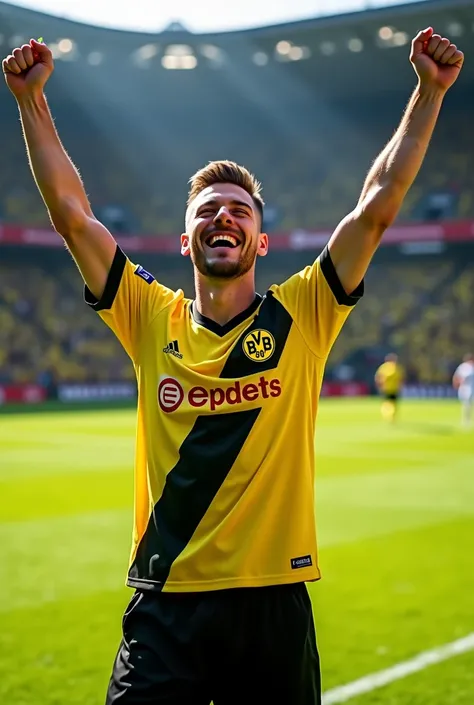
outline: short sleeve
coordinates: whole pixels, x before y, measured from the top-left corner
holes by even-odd
[[[275,297],[279,300],[289,313],[309,347],[316,356],[323,359],[327,357],[345,321],[355,305],[365,292],[363,280],[352,294],[348,295],[343,288],[331,259],[328,247],[326,247],[314,263],[292,276],[281,285],[272,287]]]
[[[175,292],[158,283],[153,276],[141,266],[132,263],[118,246],[114,258],[101,299],[97,300],[86,286],[85,291],[85,302],[96,311],[102,319],[113,331],[134,363],[138,358],[141,338],[144,331],[159,313],[183,293]]]

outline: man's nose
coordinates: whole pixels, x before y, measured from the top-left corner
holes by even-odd
[[[227,208],[223,207],[215,214],[214,223],[217,225],[231,225],[233,221],[230,213]]]

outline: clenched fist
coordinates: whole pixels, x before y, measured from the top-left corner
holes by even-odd
[[[410,60],[419,79],[422,87],[433,87],[445,91],[451,87],[458,77],[464,62],[464,54],[448,39],[435,34],[432,27],[429,27],[418,33],[412,42]]]
[[[35,95],[42,92],[45,85],[54,68],[54,64],[51,50],[46,45],[31,38],[29,43],[13,50],[11,54],[2,61],[2,68],[6,82],[10,90],[18,100],[26,96]]]

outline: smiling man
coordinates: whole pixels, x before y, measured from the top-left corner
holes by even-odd
[[[319,396],[326,359],[341,327],[363,291],[363,277],[386,228],[393,222],[421,165],[447,89],[455,82],[463,63],[463,54],[451,43],[428,28],[414,37],[410,58],[419,80],[398,129],[371,167],[354,210],[338,225],[327,246],[314,262],[261,297],[255,290],[255,263],[268,252],[269,238],[262,231],[263,202],[258,181],[243,167],[224,161],[210,163],[192,177],[181,253],[191,258],[195,276],[195,300],[163,286],[144,268],[131,262],[92,212],[79,175],[61,145],[42,90],[53,69],[51,50],[35,41],[14,50],[2,63],[6,81],[18,102],[31,168],[56,230],[63,237],[86,283],[86,301],[116,333],[135,365],[139,392],[135,472],[135,506],[133,540],[127,584],[136,590],[123,618],[123,635],[107,693],[108,705],[233,705],[319,705],[321,698],[319,663],[311,606],[305,583],[320,579],[314,512],[314,434]]]

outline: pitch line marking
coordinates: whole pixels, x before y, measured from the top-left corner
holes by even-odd
[[[356,696],[367,693],[414,673],[421,671],[430,666],[444,661],[461,654],[474,650],[474,631],[465,637],[439,647],[420,653],[412,659],[399,663],[386,669],[373,673],[347,684],[332,689],[323,694],[322,705],[333,705],[345,702]]]

